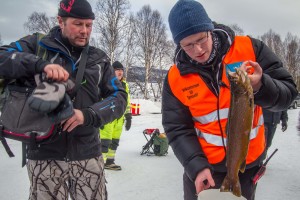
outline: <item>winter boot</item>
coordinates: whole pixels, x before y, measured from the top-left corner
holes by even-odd
[[[117,165],[114,163],[114,159],[107,159],[105,164],[104,167],[105,169],[118,171],[121,170],[121,166]]]

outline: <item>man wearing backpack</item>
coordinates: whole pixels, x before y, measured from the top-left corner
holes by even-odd
[[[58,18],[59,26],[55,27],[37,43],[38,34],[30,35],[8,45],[0,47],[0,76],[6,79],[16,79],[20,82],[35,85],[34,74],[45,73],[48,80],[64,83],[68,80],[75,80],[79,65],[84,53],[88,52],[84,71],[84,75],[79,88],[72,98],[74,115],[60,123],[57,128],[57,134],[45,144],[35,146],[27,145],[26,150],[27,166],[30,183],[30,200],[45,199],[68,199],[68,195],[73,199],[92,199],[102,200],[107,199],[104,172],[104,164],[101,156],[100,141],[98,135],[98,128],[122,116],[127,104],[126,100],[127,95],[121,84],[116,78],[106,54],[101,50],[89,45],[89,41],[93,23],[95,17],[90,4],[85,0],[62,0],[59,5]],[[48,97],[59,91],[50,91],[47,87],[41,89],[40,94],[47,104]],[[46,49],[46,55],[44,60],[35,55],[39,45]]]

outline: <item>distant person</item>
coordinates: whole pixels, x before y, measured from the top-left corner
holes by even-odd
[[[271,146],[274,135],[276,131],[277,126],[280,122],[281,120],[281,128],[282,132],[285,132],[288,126],[287,121],[288,123],[288,115],[287,110],[277,112],[273,112],[266,109],[263,109],[263,113],[265,129],[266,141],[266,147],[267,149]]]
[[[127,108],[124,114],[121,118],[117,119],[101,128],[100,131],[101,145],[103,158],[105,163],[104,167],[105,169],[118,171],[122,169],[120,165],[115,164],[115,157],[116,151],[119,145],[121,135],[123,128],[124,122],[125,124],[125,130],[128,131],[131,127],[131,122],[132,116],[130,106],[130,94],[128,84],[125,79],[124,76],[124,67],[119,61],[115,61],[112,65],[113,69],[114,67],[115,74],[118,79],[122,84],[123,87],[127,93],[128,97],[127,98],[128,105],[127,103]]]
[[[300,136],[300,111],[298,114],[298,123],[296,127],[297,127],[298,133]]]
[[[254,68],[254,73],[248,75],[254,92],[255,111],[248,153],[246,160],[246,167],[245,172],[239,174],[242,195],[248,200],[254,200],[257,185],[252,183],[252,178],[257,172],[265,158],[265,138],[262,111],[262,107],[277,111],[286,109],[297,95],[297,89],[292,77],[284,67],[279,58],[261,41],[248,36],[235,36],[233,31],[228,27],[212,22],[204,8],[198,1],[190,0],[179,0],[170,11],[168,20],[173,39],[177,47],[174,59],[175,63],[169,70],[165,80],[162,95],[162,123],[170,144],[176,156],[184,168],[183,182],[184,200],[197,200],[197,195],[204,190],[211,188],[219,189],[226,175],[226,127],[230,105],[230,98],[231,94],[229,81],[226,75],[226,67],[240,67],[244,72]]]
[[[88,45],[95,17],[91,6],[87,0],[62,0],[59,5],[57,18],[59,26],[55,27],[37,43],[38,34],[29,35],[11,44],[0,47],[0,77],[8,79],[17,79],[19,84],[34,87],[35,85],[34,78],[35,74],[45,73],[47,78],[53,81],[65,82],[69,79],[76,80],[78,69],[84,56],[86,62],[80,87],[72,99],[74,114],[61,124],[57,124],[56,134],[47,143],[39,145],[28,144],[25,151],[27,162],[28,175],[30,181],[29,200],[44,200],[48,199],[63,200],[67,199],[106,200],[107,194],[105,182],[104,169],[98,129],[102,126],[122,116],[127,104],[126,100],[127,95],[120,82],[116,79],[108,57],[101,49]],[[45,57],[41,58],[35,55],[39,45],[46,49]],[[41,94],[48,94],[41,90]],[[3,197],[8,199],[11,197]]]

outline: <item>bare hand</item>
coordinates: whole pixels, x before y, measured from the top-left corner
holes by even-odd
[[[73,129],[79,125],[82,125],[84,122],[84,117],[82,111],[78,110],[79,109],[74,109],[74,115],[70,118],[64,122],[62,122],[63,126],[63,131],[71,132]]]
[[[63,81],[63,82],[67,81],[69,77],[69,73],[61,66],[57,64],[49,64],[45,66],[44,71],[47,75],[47,78],[50,79],[57,81]]]
[[[204,190],[205,190],[212,186],[213,188],[215,185],[215,183],[212,177],[210,169],[206,168],[205,169],[198,173],[198,174],[195,181],[195,185],[197,194],[198,194]],[[206,182],[208,183],[204,183],[204,181]]]
[[[248,76],[254,92],[258,91],[260,88],[262,84],[261,80],[263,72],[261,66],[256,62],[249,60],[250,61],[246,61],[241,65],[241,69],[242,69],[247,72],[248,72]]]

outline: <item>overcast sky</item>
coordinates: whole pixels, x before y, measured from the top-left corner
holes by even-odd
[[[283,39],[286,35],[289,32],[300,37],[300,27],[299,23],[300,15],[300,0],[214,0],[198,0],[202,3],[211,19],[218,22],[226,24],[237,24],[244,30],[245,34],[257,37],[256,36],[264,34],[270,29],[281,35]],[[2,40],[5,44],[14,41],[27,34],[24,30],[23,24],[31,13],[35,11],[40,12],[46,12],[48,16],[55,16],[57,13],[57,9],[59,0],[0,0],[0,33]],[[144,4],[149,4],[153,10],[156,9],[160,12],[168,28],[167,20],[169,12],[177,0],[130,0],[133,12],[137,12]],[[89,0],[92,6],[95,7],[96,0]]]

